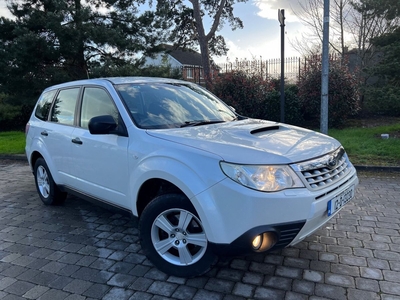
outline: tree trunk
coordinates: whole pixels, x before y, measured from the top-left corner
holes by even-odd
[[[210,68],[209,45],[209,38],[206,36],[202,20],[199,2],[198,0],[190,0],[193,6],[194,16],[196,23],[197,35],[199,43],[202,60],[203,74],[205,81],[206,87],[207,89],[211,88],[211,73]]]
[[[76,28],[77,33],[76,42],[76,51],[72,60],[72,75],[77,79],[81,79],[88,78],[87,66],[84,53],[85,45],[84,46],[83,26],[82,11],[81,0],[75,0],[75,15],[74,20]]]
[[[204,40],[202,42],[199,37],[201,55],[202,59],[203,75],[203,76],[205,80],[206,88],[210,90],[212,82],[212,77],[210,65],[209,49],[209,45],[207,40],[203,36]]]

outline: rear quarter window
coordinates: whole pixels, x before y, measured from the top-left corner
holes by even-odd
[[[39,119],[44,121],[48,119],[48,117],[52,103],[54,97],[56,93],[56,90],[52,90],[54,91],[49,91],[42,94],[39,99],[36,108],[35,112],[35,116]]]

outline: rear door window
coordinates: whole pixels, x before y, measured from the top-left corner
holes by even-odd
[[[52,109],[51,121],[62,124],[67,125],[73,125],[75,116],[75,109],[80,89],[78,86],[77,88],[73,88],[61,90],[57,96]]]

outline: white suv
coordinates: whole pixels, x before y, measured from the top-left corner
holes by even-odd
[[[32,169],[40,198],[46,205],[63,203],[68,193],[103,202],[127,211],[138,218],[142,249],[155,266],[166,273],[182,277],[190,277],[204,274],[215,262],[218,254],[243,254],[269,251],[298,243],[332,218],[353,197],[358,181],[356,171],[339,142],[325,135],[285,124],[242,117],[236,114],[233,109],[201,87],[184,81],[154,78],[104,78],[71,82],[47,88],[40,97],[27,125],[26,154]]]

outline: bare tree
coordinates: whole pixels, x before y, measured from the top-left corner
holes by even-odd
[[[302,35],[301,40],[297,39],[295,41],[291,41],[292,46],[304,55],[319,53],[321,48],[323,27],[323,8],[324,0],[310,0],[306,2],[300,0],[299,3],[300,11],[293,11],[295,15],[299,18],[302,23],[306,25],[310,31],[310,33],[306,35]],[[329,45],[332,50],[341,55],[345,53],[347,48],[346,43],[346,27],[345,21],[351,10],[350,4],[350,0],[335,0],[331,2],[330,13],[330,41]]]
[[[371,40],[376,37],[386,33],[392,32],[397,24],[399,24],[399,18],[389,18],[390,11],[377,12],[377,5],[371,5],[371,0],[332,0],[330,7],[330,46],[331,50],[343,56],[350,49],[355,49],[357,54],[363,62],[369,62],[373,53]],[[311,33],[307,35],[303,35],[300,43],[298,39],[291,43],[302,54],[315,53],[315,49],[321,49],[322,39],[323,11],[324,0],[308,0],[307,2],[299,1],[299,11],[292,11],[300,20],[309,29]]]
[[[337,45],[334,40],[331,45],[335,50],[343,56],[345,53],[347,48],[345,40],[346,38],[346,32],[345,23],[351,10],[349,6],[349,0],[333,0],[333,6],[332,17],[333,23],[332,30],[334,30],[335,34],[340,36]]]
[[[395,28],[399,25],[399,18],[391,18],[387,15],[391,12],[387,11],[377,12],[375,7],[369,6],[368,1],[363,0],[359,1],[351,1],[352,6],[351,15],[346,21],[347,28],[352,37],[353,44],[351,45],[353,49],[355,49],[361,63],[362,68],[368,67],[369,63],[374,62],[375,50],[371,41],[372,39],[387,33],[393,32]]]

